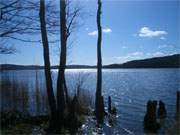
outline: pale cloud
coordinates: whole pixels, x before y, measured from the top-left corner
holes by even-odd
[[[101,30],[103,31],[101,32],[107,33],[111,33],[113,31],[109,28],[105,28]]]
[[[169,34],[165,31],[160,30],[162,31],[159,30],[153,30],[155,31],[152,30],[148,27],[142,27],[139,31],[138,35],[141,37],[157,37],[161,36],[162,39],[162,35],[164,35]]]
[[[161,52],[156,52],[151,55],[154,57],[164,56],[165,54]]]
[[[122,56],[118,56],[114,57],[116,63],[117,63],[117,59],[119,63],[123,63],[128,61],[137,60],[149,58],[158,57],[166,56],[167,54],[160,51],[155,51],[157,52],[149,52],[145,53],[141,52],[136,52],[130,53],[126,55]],[[176,54],[176,52],[172,52],[174,53],[169,53],[169,55]]]
[[[130,53],[126,55],[122,56],[117,56],[113,58],[116,59],[120,62],[122,63],[125,62],[133,60],[143,59],[147,58],[158,57],[165,56],[165,54],[164,53],[159,51],[150,53],[148,52],[149,53],[145,53],[137,51],[137,52]]]
[[[91,36],[97,36],[98,35],[98,31],[96,29],[95,31],[89,32],[88,35]],[[104,33],[111,33],[113,31],[109,28],[103,28],[102,31]]]
[[[134,56],[141,56],[145,53],[141,52],[135,52],[130,55]]]
[[[130,58],[130,56],[128,55],[124,56],[115,56],[114,58],[121,62],[124,62],[129,60]]]
[[[165,49],[163,48],[170,49],[175,49],[173,45],[163,44],[164,45],[160,45],[159,44],[158,49]]]
[[[164,56],[166,55],[162,52],[159,51],[151,53],[146,53],[146,55],[148,58],[153,57],[157,57]]]
[[[90,36],[96,36],[98,33],[98,31],[94,31],[87,34]]]
[[[88,31],[90,29],[88,27],[84,30]]]
[[[124,56],[119,56],[113,57],[116,59],[120,61],[120,62],[124,62],[132,60],[139,59],[143,58],[144,54],[143,52],[132,52],[134,53],[130,53]]]

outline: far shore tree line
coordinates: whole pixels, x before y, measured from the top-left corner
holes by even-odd
[[[8,44],[8,40],[11,39],[20,41],[25,42],[33,42],[42,43],[43,47],[44,70],[46,83],[46,89],[47,93],[51,119],[49,124],[53,126],[58,125],[60,128],[64,123],[65,111],[69,106],[70,99],[68,94],[68,90],[66,85],[65,70],[66,65],[67,61],[67,56],[68,40],[70,36],[78,26],[78,19],[81,13],[81,8],[72,4],[74,2],[70,0],[62,0],[58,1],[60,10],[56,7],[57,2],[49,0],[37,0],[33,1],[29,0],[1,0],[0,5],[0,54],[9,54],[17,52],[13,45]],[[101,9],[102,5],[101,0],[97,0],[97,13],[96,20],[98,32],[97,47],[97,77],[95,105],[95,115],[98,122],[102,121],[105,112],[104,107],[104,100],[102,94],[102,66],[101,49],[102,39],[101,16]],[[50,49],[49,51],[50,46],[49,45],[54,42],[59,43],[60,49],[58,73],[57,81],[56,94],[54,94],[53,86],[53,82],[51,74]],[[32,40],[31,36],[41,33],[41,40]],[[49,40],[48,36],[55,37],[53,42]]]

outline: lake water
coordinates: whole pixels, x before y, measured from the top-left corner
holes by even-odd
[[[110,134],[143,134],[143,120],[146,110],[146,104],[148,100],[161,100],[165,103],[167,110],[167,118],[164,126],[165,128],[171,126],[173,123],[175,115],[176,91],[180,89],[180,69],[103,69],[103,82],[102,86],[103,90],[102,89],[105,100],[105,105],[107,106],[107,97],[111,95],[113,104],[115,105],[118,111],[116,118],[114,118],[114,126],[110,126],[106,120],[104,126],[102,133]],[[96,69],[67,69],[66,72],[66,76],[67,84],[71,94],[74,94],[75,86],[78,82],[78,80],[83,80],[82,88],[86,90],[93,96],[95,95],[96,81]],[[19,81],[25,82],[29,89],[30,99],[28,102],[29,107],[28,108],[29,112],[35,115],[35,111],[33,93],[35,92],[36,72],[33,70],[20,70],[18,71],[4,71],[0,73],[1,80],[8,78]],[[38,82],[41,89],[41,93],[46,94],[44,80],[44,74],[43,70],[38,70]],[[87,133],[94,132],[93,123],[91,117],[87,123],[81,128]],[[53,81],[54,80],[56,80],[57,74],[57,70],[52,70]],[[1,103],[1,109],[8,104],[5,98],[2,105]],[[47,109],[40,111],[47,112]],[[56,85],[55,81],[54,82],[54,88]],[[93,126],[87,126],[91,124]]]

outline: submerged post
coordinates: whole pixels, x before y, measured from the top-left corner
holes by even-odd
[[[108,112],[111,113],[111,96],[109,96],[108,99]]]
[[[179,122],[180,119],[180,91],[177,91],[176,96],[176,117]]]
[[[167,113],[166,109],[165,104],[164,102],[160,100],[159,103],[158,113],[158,117],[161,118],[159,119],[166,118]]]
[[[151,101],[150,99],[147,103],[147,108],[146,113],[144,119],[144,129],[147,130],[151,131],[152,132],[156,132],[159,127],[159,125],[157,121],[156,114],[157,101]]]

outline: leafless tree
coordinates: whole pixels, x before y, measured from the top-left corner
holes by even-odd
[[[65,97],[65,94],[67,94],[67,90],[65,78],[65,72],[67,57],[67,44],[68,38],[77,26],[77,19],[80,13],[80,9],[79,7],[75,7],[73,10],[71,6],[70,8],[71,1],[67,0],[61,0],[60,3],[60,21],[61,19],[60,28],[60,38],[61,42],[60,49],[60,62],[58,70],[57,87],[57,106],[59,119],[59,123],[62,124],[64,117],[65,103],[65,98],[68,98],[68,96]]]
[[[102,93],[102,61],[101,50],[102,36],[101,19],[101,7],[102,5],[101,0],[98,0],[98,4],[97,17],[97,24],[98,32],[97,49],[97,80],[96,93],[95,108],[95,112],[98,122],[102,122],[104,115],[104,103]]]
[[[60,36],[61,40],[61,47],[60,60],[57,82],[57,100],[58,116],[59,124],[62,124],[63,122],[64,116],[65,104],[65,100],[64,91],[65,93],[64,86],[65,74],[66,58],[66,53],[67,39],[67,35],[66,18],[66,2],[65,0],[61,0],[60,3],[60,18],[61,22],[60,24],[61,38]]]
[[[0,35],[1,41],[12,39],[10,40],[16,40],[24,42],[33,42],[42,43],[43,47],[44,65],[45,72],[46,86],[49,103],[52,121],[55,122],[57,117],[55,116],[59,116],[59,121],[64,118],[65,101],[68,97],[68,95],[65,78],[67,44],[68,39],[73,32],[74,32],[78,25],[77,19],[80,13],[80,8],[75,6],[70,6],[74,4],[68,0],[60,0],[60,11],[56,10],[56,6],[51,3],[55,2],[42,0],[38,1],[24,0],[2,0],[0,3],[1,4],[0,31]],[[50,68],[51,64],[50,63],[49,44],[58,41],[58,37],[57,40],[50,41],[48,38],[49,36],[53,36],[57,37],[57,34],[60,34],[61,43],[60,47],[60,63],[58,71],[57,88],[57,104],[54,96],[52,84],[51,70]],[[42,41],[36,38],[36,34],[42,33],[41,34]],[[31,39],[35,38],[35,40]],[[60,27],[60,32],[59,30]]]
[[[10,46],[2,44],[0,46],[0,54],[12,54],[16,52],[16,49],[12,46]]]
[[[51,123],[52,121],[51,125],[53,125],[54,124],[57,117],[56,116],[57,113],[56,104],[55,98],[53,90],[52,79],[50,66],[49,49],[49,44],[48,40],[46,27],[45,14],[45,2],[44,0],[40,0],[40,4],[39,15],[40,19],[41,33],[43,45],[43,51],[45,72],[46,86],[48,98],[51,114]]]
[[[53,6],[53,2],[49,1],[45,3],[45,1],[44,0],[40,0],[40,2],[36,0],[35,1],[27,0],[1,0],[0,3],[0,9],[1,13],[0,22],[0,52],[5,54],[9,53],[13,53],[12,49],[8,47],[6,41],[12,40],[16,40],[24,42],[34,42],[41,43],[41,40],[35,38],[35,40],[32,40],[36,35],[41,33],[43,48],[44,63],[45,71],[46,86],[49,103],[51,115],[52,117],[52,121],[55,121],[57,112],[56,109],[56,103],[53,91],[52,81],[50,68],[49,43],[54,42],[56,42],[56,40],[50,41],[48,41],[48,35],[50,36],[59,34],[59,29],[58,31],[60,19],[59,18],[59,12],[56,7],[55,4]]]
[[[29,0],[1,0],[0,3],[0,53],[6,54],[13,53],[15,52],[15,48],[14,45],[9,45],[9,40],[16,40],[24,42],[36,42],[38,43],[42,41],[38,39],[37,40],[36,35],[41,33],[40,29],[38,13],[40,5],[38,1],[36,0],[33,1]],[[58,15],[59,13],[54,3],[49,1],[46,5],[45,4],[47,15],[46,13],[46,18],[47,30],[50,36],[56,35],[60,33],[57,29],[59,26],[59,19]],[[56,40],[50,41],[51,42],[55,42],[60,40],[53,38]]]

